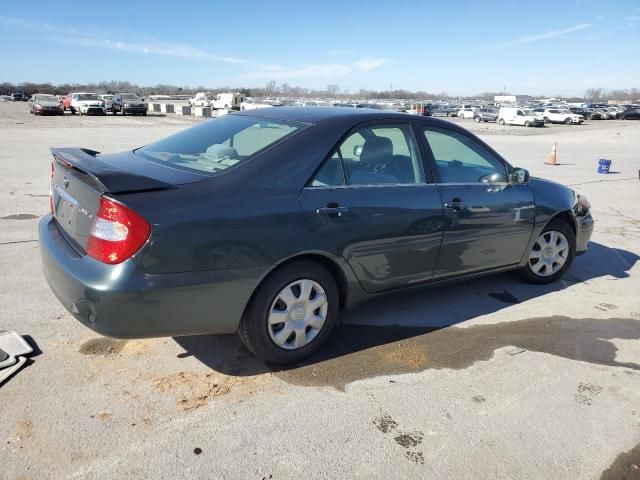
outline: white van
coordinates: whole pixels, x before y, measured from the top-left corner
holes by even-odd
[[[532,111],[529,111],[522,108],[508,107],[501,107],[498,116],[498,123],[501,125],[519,125],[528,127],[539,126],[544,126],[544,119],[534,115]]]
[[[217,109],[226,109],[241,110],[241,105],[244,100],[244,96],[239,93],[220,93],[215,96],[211,102],[212,108]]]

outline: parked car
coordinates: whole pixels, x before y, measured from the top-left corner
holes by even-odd
[[[103,94],[98,96],[104,101],[105,105],[106,111],[113,111],[112,108],[112,103],[113,95],[111,94]]]
[[[113,95],[112,102],[112,107],[111,109],[113,114],[121,113],[123,116],[127,114],[140,115],[147,115],[148,106],[145,101],[136,94],[132,93],[117,93]]]
[[[60,102],[56,96],[48,94],[34,94],[28,101],[29,112],[36,115],[63,115],[63,111]]]
[[[10,94],[11,100],[12,101],[16,102],[21,101],[28,101],[29,97],[26,96],[23,92],[19,91],[20,92],[13,92]]]
[[[274,106],[267,103],[256,102],[253,98],[247,97],[241,103],[240,110],[249,110],[263,108],[269,108]],[[351,105],[344,104],[343,106],[349,106]]]
[[[474,118],[477,108],[470,105],[464,105],[458,110],[457,115],[460,118]]]
[[[130,338],[237,332],[248,349],[268,363],[299,362],[324,344],[337,320],[339,310],[383,292],[517,269],[526,281],[543,284],[556,281],[566,273],[576,255],[585,251],[594,226],[588,200],[562,184],[530,177],[526,170],[512,166],[487,144],[463,128],[439,119],[395,112],[340,108],[307,108],[285,107],[232,113],[202,123],[141,148],[111,155],[85,149],[53,149],[51,212],[40,221],[39,234],[43,271],[53,292],[75,318],[97,332],[113,337]]]
[[[605,115],[597,109],[593,108],[584,108],[585,112],[587,112],[589,116],[588,119],[593,120],[602,120],[606,119],[606,115]]]
[[[635,108],[633,109],[628,109],[620,113],[618,118],[622,120],[640,119],[640,108]]]
[[[543,116],[545,123],[563,123],[568,125],[575,124],[580,124],[584,122],[584,117],[580,115],[576,115],[568,110],[564,110],[557,108],[546,108],[543,113]]]
[[[493,121],[493,122],[497,121],[498,115],[498,111],[494,108],[481,108],[476,111],[473,118],[477,122],[485,122]]]
[[[432,115],[435,116],[447,116],[445,117],[453,116],[457,115],[457,112],[455,108],[447,105],[433,105],[432,108]]]
[[[89,115],[93,114],[100,115],[106,115],[106,110],[104,102],[96,93],[90,93],[79,92],[75,93],[69,94],[69,108],[72,114]]]
[[[589,110],[584,108],[576,107],[569,107],[568,109],[570,112],[574,114],[583,116],[585,120],[591,120],[593,116],[593,113]]]
[[[544,120],[541,116],[537,115],[535,111],[531,110],[526,110],[522,108],[510,107],[501,107],[498,114],[498,123],[501,125],[518,125],[528,127],[539,127],[544,126]]]
[[[189,103],[191,107],[210,107],[214,96],[211,92],[198,92],[193,98],[189,99]]]

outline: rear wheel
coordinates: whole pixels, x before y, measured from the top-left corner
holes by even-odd
[[[550,122],[549,118],[548,117],[544,117],[544,122],[545,124],[549,124]]]
[[[505,120],[501,118],[502,119],[499,119],[498,123],[501,125],[505,125]]]
[[[525,121],[524,126],[526,127],[530,127],[531,125],[530,121],[526,120],[528,121]]]
[[[476,122],[479,123],[481,122],[481,118],[478,116],[476,116],[475,119]]]
[[[562,220],[556,219],[550,222],[536,239],[528,254],[528,260],[526,266],[520,269],[524,279],[530,283],[542,284],[551,283],[562,277],[571,264],[575,256],[575,234],[570,226]]]
[[[300,261],[289,264],[274,272],[258,289],[243,316],[238,333],[242,341],[249,350],[267,363],[282,364],[300,361],[317,351],[329,336],[338,314],[339,294],[336,283],[331,273],[319,264],[309,261]]]

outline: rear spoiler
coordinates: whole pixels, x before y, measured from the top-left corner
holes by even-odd
[[[175,188],[174,185],[151,178],[126,171],[100,159],[99,152],[83,148],[52,148],[51,153],[58,164],[75,171],[90,178],[90,183],[103,193],[130,193],[134,192]]]

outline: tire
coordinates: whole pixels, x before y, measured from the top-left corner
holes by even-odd
[[[147,115],[147,111],[145,111],[141,113],[143,114],[141,115],[146,116]]]
[[[549,124],[550,122],[549,118],[548,117],[544,117],[544,124]]]
[[[284,266],[272,273],[258,288],[246,309],[241,321],[238,333],[244,345],[255,355],[267,363],[274,364],[284,364],[298,362],[309,356],[319,349],[329,336],[337,318],[339,306],[339,294],[335,279],[327,269],[317,263],[310,261],[297,261]],[[289,317],[295,313],[293,309],[298,308],[301,315],[311,315],[310,310],[305,310],[303,302],[296,302],[304,295],[297,282],[307,281],[319,286],[324,291],[326,302],[323,312],[318,308],[314,312],[319,311],[321,316],[324,312],[324,321],[317,331],[306,323],[301,323],[302,329],[296,330],[290,323],[305,321],[303,319],[293,320]],[[282,311],[284,322],[270,324],[268,320],[269,315],[277,314]],[[279,346],[275,340],[277,333],[285,331],[291,331],[283,341],[283,346]],[[281,299],[281,295],[286,292],[290,294],[284,296],[290,298],[293,305],[287,305]],[[298,337],[309,342],[299,347],[295,347]],[[307,283],[307,291],[315,292],[316,298],[318,294],[315,287],[310,290]]]
[[[121,106],[120,112],[122,115],[123,116],[127,115],[125,113],[125,111],[124,106]]]
[[[501,125],[505,125],[505,121],[502,117],[501,119],[499,119],[498,123]]]
[[[481,122],[481,118],[478,116],[477,116],[474,118],[477,123],[480,123]]]
[[[573,122],[571,118],[566,118],[564,122],[567,125],[571,125]]]
[[[526,120],[528,121],[525,121],[524,126],[526,127],[530,127],[531,125],[530,121]]]
[[[555,219],[550,222],[545,227],[534,243],[528,254],[527,264],[520,271],[524,280],[530,283],[537,284],[543,284],[552,283],[560,279],[569,268],[575,256],[576,250],[576,240],[574,231],[566,222],[560,219]],[[540,248],[539,240],[542,238],[542,246],[546,240],[551,244],[554,238],[553,233],[560,234],[557,245],[554,247],[558,253],[558,245],[562,245],[562,235],[567,243],[567,248],[564,255],[559,255],[555,257],[550,255],[546,261],[544,257],[545,248]],[[556,264],[554,258],[564,258],[562,265],[555,272]],[[536,268],[540,263],[542,266],[536,273]],[[537,260],[533,255],[538,255]]]

